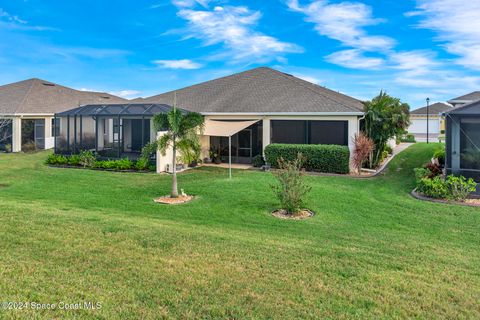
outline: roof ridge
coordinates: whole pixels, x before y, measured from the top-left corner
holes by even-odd
[[[271,70],[279,74],[285,78],[298,84],[305,88],[322,97],[332,101],[340,104],[345,107],[354,111],[362,111],[355,108],[353,108],[347,105],[342,102],[335,99],[327,96],[321,93],[310,88],[302,83],[297,81],[297,79],[304,81],[314,86],[316,86],[322,89],[325,89],[337,94],[339,94],[339,93],[325,87],[322,87],[318,85],[299,78],[292,75],[289,75],[283,72],[270,68],[267,67],[267,69]],[[361,102],[360,100],[353,98],[353,99],[357,100]]]
[[[165,92],[164,93],[156,94],[152,96],[144,98],[142,99],[150,99],[150,98],[168,94],[173,93],[177,91],[180,91],[187,88],[192,88],[209,83],[215,81],[233,77],[236,76],[246,73],[254,71],[254,70],[267,68],[269,67],[262,66],[251,69],[238,72],[217,78],[212,79],[200,82],[195,84],[189,85],[176,89]]]

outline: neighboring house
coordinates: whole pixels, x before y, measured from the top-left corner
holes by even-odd
[[[61,128],[61,124],[54,122],[54,114],[60,112],[71,109],[80,105],[92,103],[121,103],[127,100],[106,93],[85,91],[81,91],[62,86],[51,82],[39,79],[30,79],[10,84],[0,86],[0,121],[8,124],[1,127],[0,137],[7,137],[0,142],[0,148],[10,145],[13,152],[21,151],[23,146],[34,143],[37,149],[48,149],[54,147],[54,134]]]
[[[480,101],[476,101],[453,109],[445,113],[446,119],[446,165],[447,173],[451,173],[473,178],[480,183]]]
[[[410,112],[410,119],[411,123],[408,129],[409,133],[420,136],[424,135],[426,138],[427,132],[427,122],[428,124],[428,131],[431,136],[437,138],[440,133],[445,130],[445,122],[442,113],[452,109],[452,105],[442,102],[438,102],[433,104],[428,107],[428,122],[427,119],[427,107],[422,107],[417,109]]]
[[[477,101],[480,101],[480,91],[475,91],[465,95],[452,99],[448,101],[452,106],[457,107],[467,104]]]
[[[155,103],[172,105],[176,93],[178,107],[191,111],[198,112],[205,116],[206,120],[204,136],[201,137],[203,157],[208,157],[209,149],[220,153],[226,162],[228,157],[228,136],[231,136],[233,161],[237,163],[250,163],[255,155],[262,154],[265,147],[271,143],[312,144],[335,144],[348,146],[353,151],[353,137],[359,130],[359,121],[363,114],[363,103],[356,99],[270,68],[262,67],[147,98],[135,100],[144,103]]]

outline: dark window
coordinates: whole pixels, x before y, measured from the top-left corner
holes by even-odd
[[[329,144],[344,145],[348,145],[348,121],[309,121],[309,144]]]
[[[272,130],[272,134],[271,139],[272,143],[298,144],[303,144],[307,143],[306,138],[306,129],[307,121],[299,120],[272,120],[271,123]]]
[[[55,137],[60,135],[60,118],[52,118],[51,123],[51,130],[52,137]]]
[[[272,120],[271,124],[272,128],[272,135],[271,139],[272,143],[301,144],[327,144],[348,145],[348,121],[333,121],[315,120],[311,121],[297,120]]]

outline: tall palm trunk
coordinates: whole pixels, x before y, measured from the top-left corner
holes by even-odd
[[[178,196],[177,178],[176,169],[176,148],[175,137],[174,135],[173,142],[173,156],[172,163],[173,167],[172,184],[171,197],[173,198],[177,198]]]

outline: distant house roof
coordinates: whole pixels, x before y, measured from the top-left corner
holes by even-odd
[[[363,103],[359,100],[314,84],[282,72],[266,67],[261,67],[173,91],[143,99],[136,99],[135,102],[172,104],[174,99],[174,91],[177,95],[177,103],[179,107],[192,111],[204,113],[315,113],[344,113],[361,114],[363,110]]]
[[[0,114],[51,114],[71,109],[83,104],[100,103],[121,103],[127,101],[121,98],[107,93],[76,90],[43,80],[35,78],[18,82],[0,86]]]
[[[465,95],[457,97],[448,101],[449,103],[462,102],[468,102],[479,101],[480,99],[480,91],[475,91]]]
[[[429,106],[429,114],[432,115],[438,115],[453,108],[450,104],[445,103],[441,102],[437,102]],[[410,112],[410,114],[415,115],[426,115],[427,113],[427,108],[426,106],[417,109]]]
[[[152,116],[159,113],[165,113],[171,110],[174,107],[164,104],[145,104],[135,103],[131,104],[127,103],[128,104],[109,104],[101,105],[103,104],[86,105],[82,106],[62,112],[56,114],[57,117],[75,116],[95,116],[102,117],[100,116],[113,117],[120,116],[124,117],[133,116]],[[180,109],[183,113],[187,113],[188,111]]]
[[[447,115],[471,115],[480,116],[480,100],[478,101],[472,102],[452,109],[452,110],[446,112]]]

